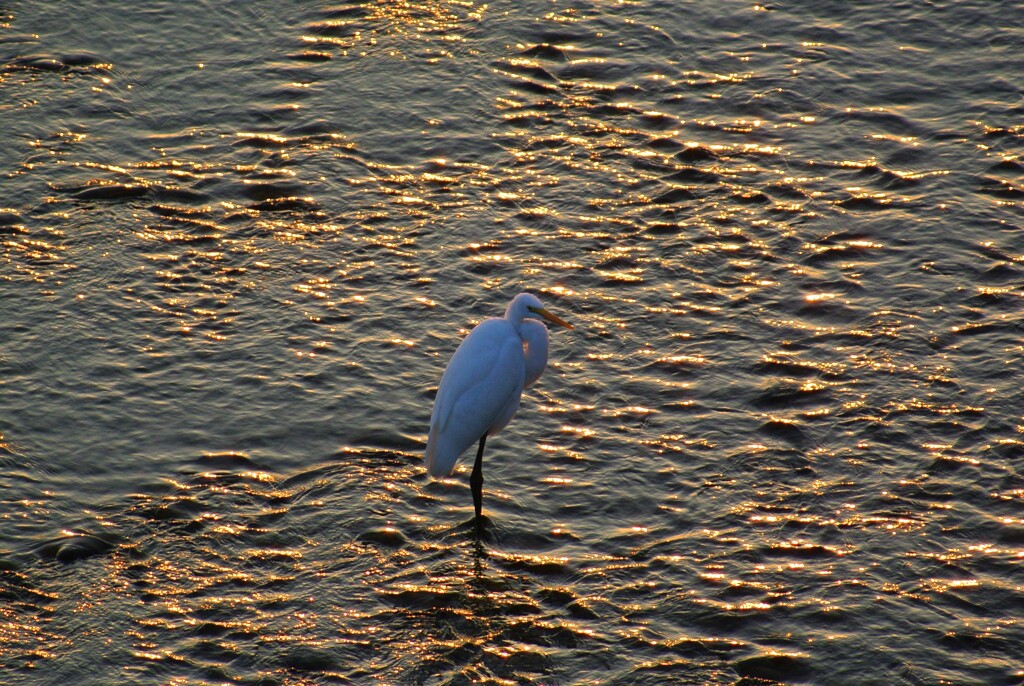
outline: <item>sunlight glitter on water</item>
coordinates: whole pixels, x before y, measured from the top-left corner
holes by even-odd
[[[1018,96],[1005,60],[1021,30],[989,5],[890,7],[879,25],[876,6],[807,7],[656,3],[490,6],[459,2],[387,3],[318,8],[85,6],[73,22],[47,3],[14,10],[0,82],[20,108],[0,111],[13,143],[0,153],[8,193],[0,217],[3,508],[0,662],[17,684],[66,680],[151,683],[683,683],[790,682],[995,683],[1016,678],[1008,647],[1021,639],[1021,624],[1003,611],[1019,602],[1021,417],[1018,409],[1021,276]],[[440,371],[461,337],[526,287],[578,325],[572,335],[553,334],[549,369],[489,451],[483,541],[473,541],[465,463],[450,480],[427,481],[420,456]],[[107,38],[143,34],[160,62],[129,41]]]

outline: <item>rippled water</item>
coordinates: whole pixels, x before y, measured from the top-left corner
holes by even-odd
[[[994,684],[1024,683],[1024,449],[1022,399],[1024,223],[1024,14],[995,2],[612,2],[120,3],[6,3],[0,29],[0,479],[0,663],[4,683],[746,684],[793,683]],[[506,432],[488,442],[485,537],[474,538],[467,463],[449,481],[429,482],[421,457],[436,381],[462,335],[527,288],[577,328],[552,334],[552,364]]]

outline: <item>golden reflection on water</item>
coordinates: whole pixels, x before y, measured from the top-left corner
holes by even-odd
[[[129,514],[131,539],[98,563],[112,579],[97,597],[126,597],[132,657],[156,666],[218,663],[210,680],[238,680],[253,671],[284,682],[311,673],[358,681],[371,670],[413,678],[417,668],[477,681],[518,684],[591,658],[589,675],[634,653],[619,679],[701,666],[700,677],[732,684],[747,657],[825,663],[836,656],[811,645],[846,640],[840,655],[868,654],[856,637],[905,614],[924,612],[951,636],[946,595],[966,618],[1005,577],[970,566],[1019,559],[1019,518],[988,510],[1023,498],[1012,469],[994,456],[1021,453],[1020,422],[1005,422],[1006,384],[977,361],[997,348],[1006,370],[1020,351],[1012,312],[986,309],[1015,304],[1018,254],[1007,239],[954,245],[956,264],[914,231],[933,206],[969,206],[948,185],[960,172],[935,135],[890,131],[897,108],[788,100],[801,84],[782,75],[767,44],[688,60],[675,47],[636,62],[598,40],[593,21],[667,38],[670,28],[635,21],[624,6],[555,9],[539,23],[563,35],[508,35],[489,46],[476,41],[494,8],[469,2],[381,2],[324,9],[301,26],[301,69],[274,72],[288,98],[207,135],[198,128],[148,138],[151,149],[103,161],[94,131],[34,135],[21,175],[53,172],[43,210],[1,209],[3,282],[33,281],[54,298],[76,273],[99,273],[109,294],[79,281],[85,301],[107,298],[146,318],[143,366],[165,364],[229,396],[225,403],[187,411],[222,418],[234,406],[269,399],[212,441],[243,441],[236,427],[282,423],[291,443],[311,428],[357,446],[331,456],[310,449],[288,477],[275,470],[279,441],[257,450],[206,451],[192,474],[168,479],[169,494],[140,493]],[[492,537],[474,545],[467,535],[465,469],[436,484],[424,480],[418,451],[436,367],[472,323],[491,313],[497,295],[524,284],[580,313],[587,336],[554,352],[551,368],[497,448]],[[437,65],[468,58],[485,83],[463,83],[481,107],[471,115],[494,151],[466,136],[458,106],[401,119],[381,107],[381,126],[403,132],[383,145],[349,120],[288,128],[339,104],[323,95],[357,56],[376,79],[385,61],[430,65],[417,78],[446,78]],[[283,647],[363,651],[369,671],[352,672],[318,653],[307,666],[238,667],[249,652]],[[27,662],[51,661],[63,646],[43,619],[5,608],[0,638],[37,643]],[[830,42],[794,42],[783,66],[813,69],[806,55],[838,57]],[[166,405],[197,395],[197,387],[169,385],[153,413],[171,426],[184,420]],[[1017,207],[1018,184],[999,178],[983,187],[996,210]],[[37,518],[51,500],[23,497],[5,524]],[[1020,129],[976,123],[985,141],[1007,140]],[[69,595],[31,589],[51,609]],[[100,601],[83,597],[76,611],[95,614]],[[97,84],[119,85],[104,61]],[[292,389],[303,402],[270,393],[274,384]],[[194,648],[204,635],[222,660]],[[765,22],[786,10],[754,6]],[[536,450],[528,470],[512,460]],[[990,528],[971,531],[971,516]]]

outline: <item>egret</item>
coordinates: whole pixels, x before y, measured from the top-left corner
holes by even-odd
[[[479,444],[470,482],[478,527],[481,522],[482,498],[482,459],[486,438],[496,434],[507,425],[518,409],[522,391],[538,380],[546,367],[548,350],[548,329],[540,320],[546,320],[572,330],[571,325],[547,310],[535,295],[520,292],[508,305],[503,318],[490,318],[477,325],[457,348],[443,373],[435,399],[425,453],[426,465],[431,478],[449,476],[464,451],[475,443]]]

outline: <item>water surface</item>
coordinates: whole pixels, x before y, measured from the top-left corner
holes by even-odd
[[[1022,384],[1024,16],[1000,3],[551,2],[131,3],[8,3],[0,12],[0,469],[0,661],[5,683],[272,684],[518,684],[1021,683],[1024,457]],[[532,291],[577,328],[553,333],[551,366],[504,432],[487,443],[484,538],[474,538],[466,463],[449,481],[429,482],[421,458],[436,383],[458,340],[522,289]]]

